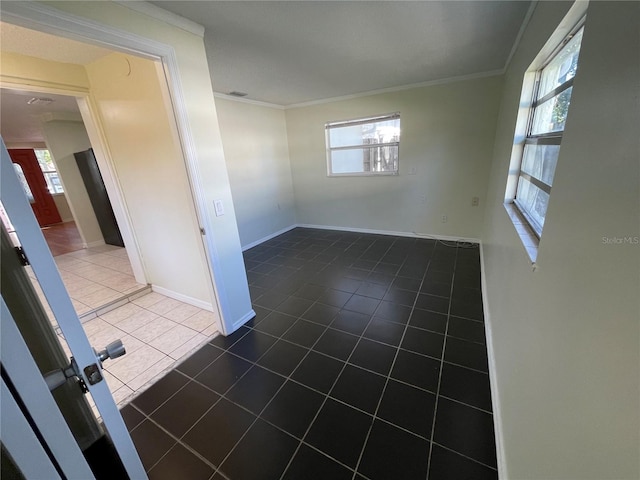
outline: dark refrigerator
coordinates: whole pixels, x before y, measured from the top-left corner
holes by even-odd
[[[86,151],[74,153],[75,158],[103,236],[106,244],[117,246],[124,247],[123,240],[113,212],[112,206],[108,197],[105,186],[92,149]]]

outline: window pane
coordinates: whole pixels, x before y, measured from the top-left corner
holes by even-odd
[[[400,133],[400,120],[397,118],[387,120],[369,123],[329,128],[329,139],[331,148],[372,144],[398,142]]]
[[[539,105],[535,108],[534,113],[531,131],[531,135],[537,135],[547,133],[563,131],[565,124],[569,108],[571,95],[573,86],[558,95],[551,98],[545,102]]]
[[[49,151],[42,149],[35,149],[34,152],[35,154],[41,169],[43,172],[54,171],[56,170],[54,163]]]
[[[532,227],[540,236],[544,223],[549,199],[549,195],[544,192],[524,178],[519,178],[516,200],[520,206],[530,218]]]
[[[48,189],[51,194],[64,193],[63,187],[62,186],[57,172],[48,172],[44,174]]]
[[[541,98],[552,90],[566,82],[575,76],[577,68],[583,29],[580,29],[567,44],[542,71],[537,98]]]
[[[560,150],[560,145],[525,145],[521,170],[538,179],[550,186],[552,185],[559,152]]]
[[[398,166],[398,146],[383,146],[385,147],[360,148],[331,151],[331,174],[360,173],[370,173],[397,172]]]

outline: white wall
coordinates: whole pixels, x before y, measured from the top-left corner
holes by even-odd
[[[241,244],[245,247],[263,239],[296,223],[293,189],[284,110],[216,97],[216,104],[225,156],[237,219]]]
[[[502,83],[502,77],[495,76],[363,97],[286,110],[287,127],[298,223],[474,238],[480,237],[489,170]],[[401,113],[401,128],[399,176],[327,177],[324,125],[328,122],[396,112]],[[472,207],[471,203],[474,196],[480,197],[480,207]],[[448,223],[441,223],[442,214],[448,217]],[[412,168],[416,169],[416,175],[408,175]]]
[[[639,479],[639,402],[640,244],[604,244],[603,237],[640,237],[640,183],[638,127],[640,123],[639,87],[640,69],[639,45],[640,2],[590,2],[573,95],[535,272],[503,207],[503,202],[523,74],[568,10],[570,3],[539,2],[506,77],[491,173],[483,242],[488,317],[495,364],[492,380],[499,401],[506,469],[504,479]]]
[[[73,153],[88,150],[91,145],[84,126],[82,122],[54,120],[42,123],[41,129],[48,148],[52,155],[59,173],[68,202],[76,222],[77,227],[86,245],[94,246],[104,243],[103,237]]]
[[[148,281],[154,286],[211,304],[204,253],[185,167],[179,146],[175,140],[162,96],[155,66],[152,61],[115,52],[86,66],[91,88],[91,98],[100,119],[100,123],[108,140],[108,147],[142,256]]]

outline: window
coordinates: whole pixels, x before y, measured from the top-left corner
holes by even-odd
[[[63,193],[64,191],[50,153],[47,149],[33,149],[44,176],[48,189],[51,194],[56,194]]]
[[[348,121],[332,122],[326,124],[327,167],[329,176],[370,175],[397,175],[398,167],[400,132],[400,113]]]
[[[537,237],[540,238],[544,224],[566,120],[570,104],[574,78],[577,70],[583,28],[578,26],[560,45],[536,73],[533,95],[518,177],[514,202]]]

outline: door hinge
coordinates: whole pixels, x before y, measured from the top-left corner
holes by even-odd
[[[26,266],[30,264],[22,246],[18,246],[14,247],[15,250],[19,260],[22,266]]]

